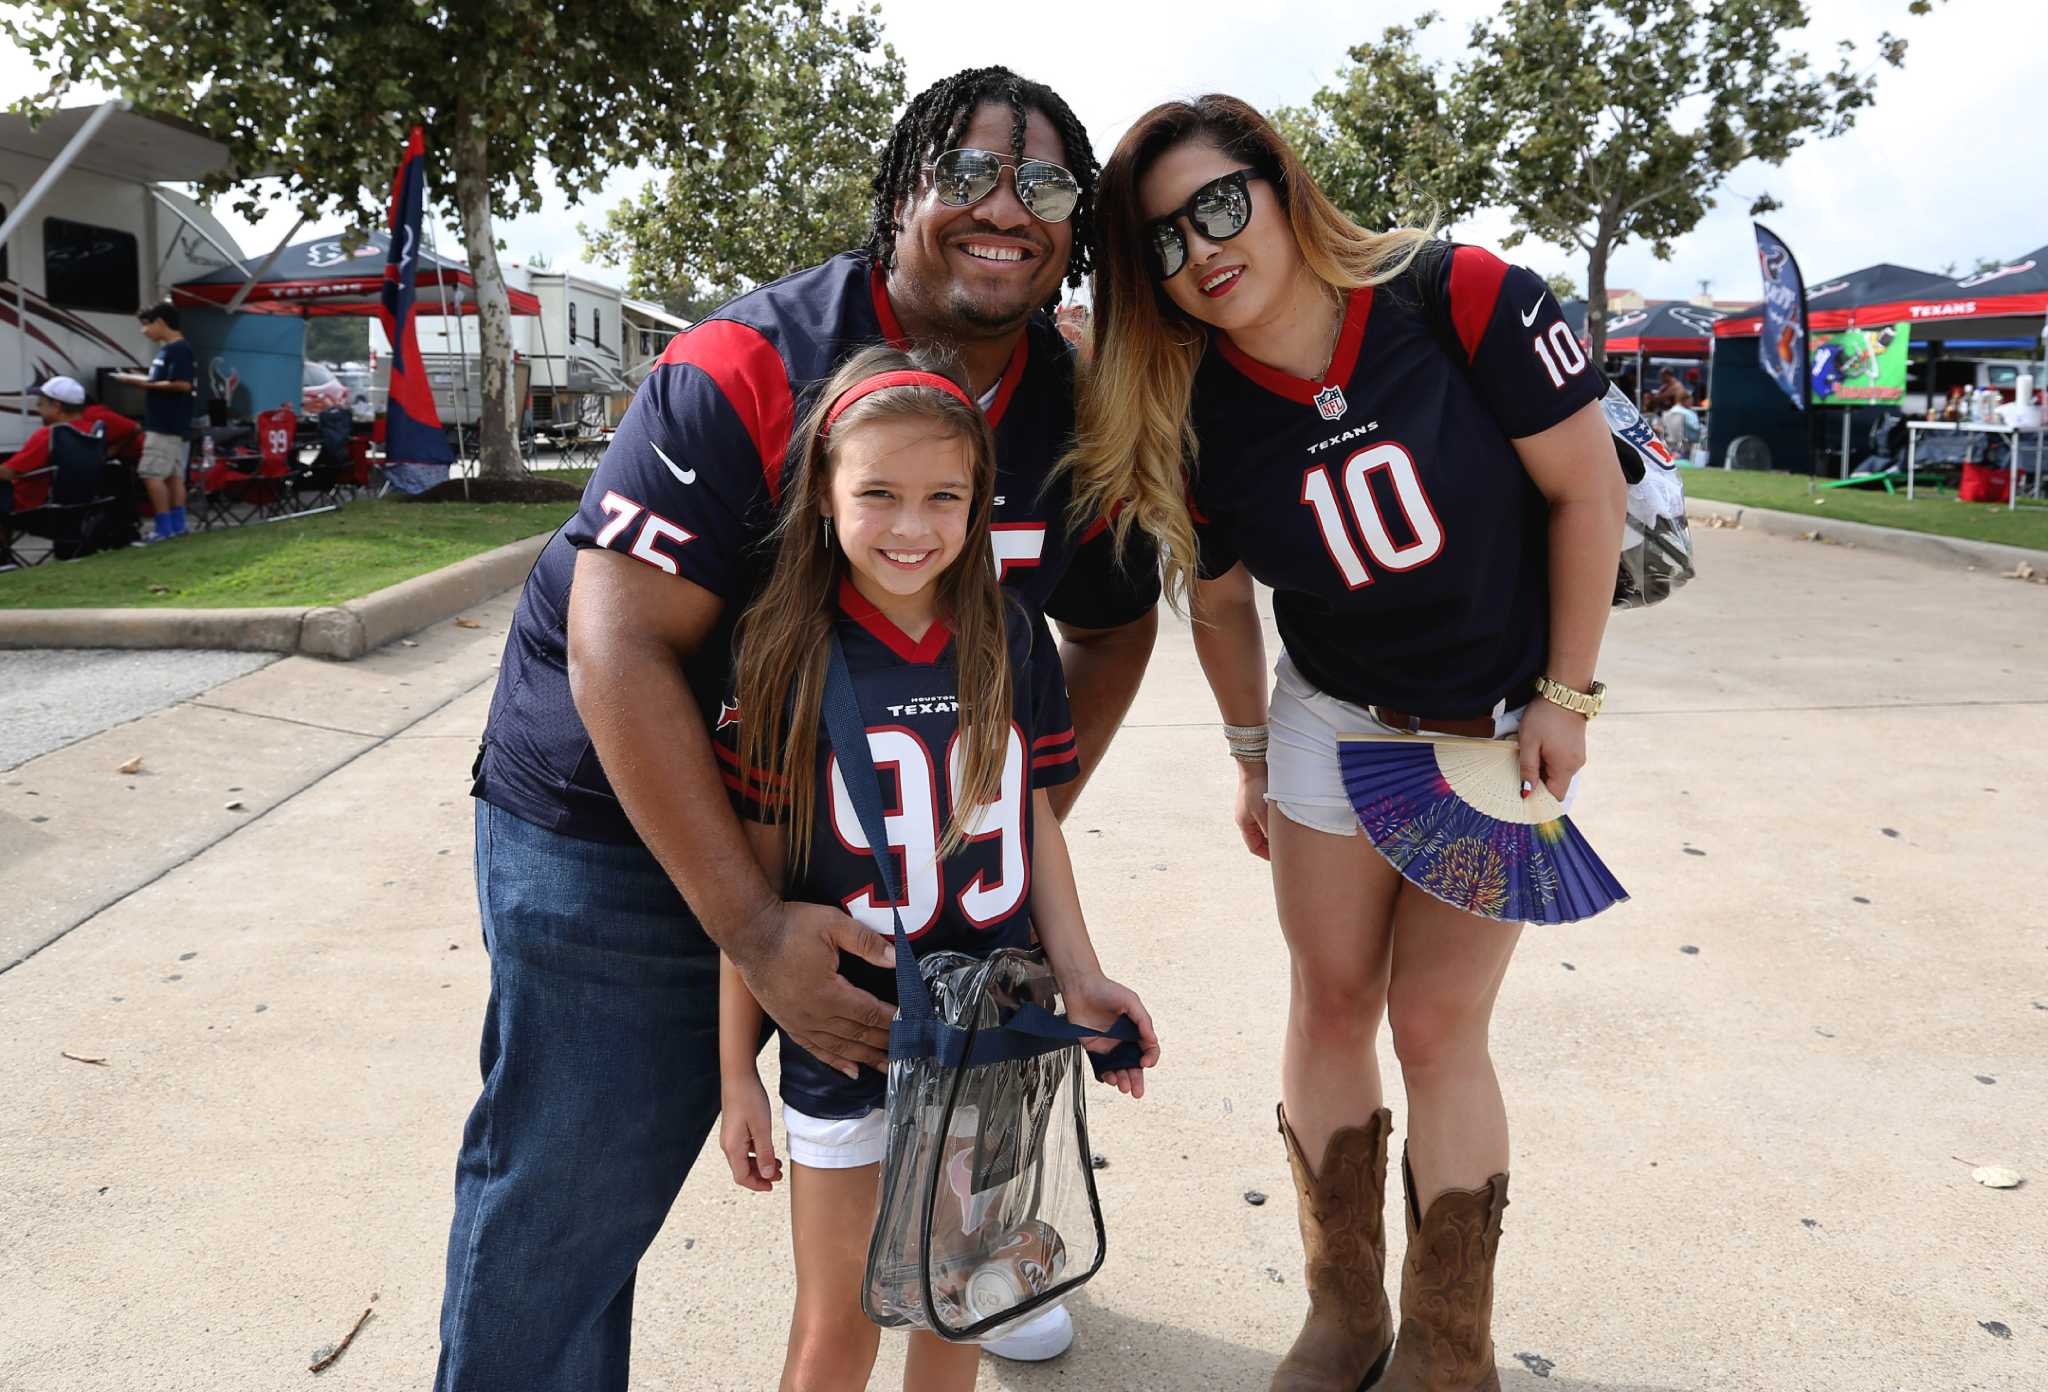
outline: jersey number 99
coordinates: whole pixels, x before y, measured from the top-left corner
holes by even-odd
[[[895,768],[898,806],[883,817],[890,851],[901,857],[903,902],[891,905],[880,886],[872,884],[842,902],[852,917],[886,936],[893,931],[892,907],[901,911],[906,933],[914,937],[929,929],[937,919],[945,890],[938,848],[942,831],[932,754],[920,736],[899,726],[869,730],[871,755],[877,769]],[[1009,734],[999,795],[965,821],[969,842],[999,840],[999,872],[993,882],[980,870],[956,896],[963,916],[978,927],[988,927],[1008,917],[1022,902],[1029,884],[1024,821],[1029,812],[1022,741],[1014,723]],[[864,855],[871,850],[847,790],[836,756],[830,764],[830,812],[835,833],[846,848]],[[957,732],[949,744],[946,763],[952,805],[959,805],[961,754]]]

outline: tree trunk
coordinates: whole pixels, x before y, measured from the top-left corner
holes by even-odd
[[[456,198],[464,244],[475,286],[479,323],[482,378],[481,416],[477,430],[480,478],[521,478],[527,474],[517,447],[516,419],[520,403],[514,400],[509,298],[496,247],[490,203],[488,127],[472,117],[465,104],[457,106],[454,158]]]
[[[1604,355],[1606,338],[1607,299],[1606,276],[1611,244],[1603,235],[1596,235],[1595,243],[1589,254],[1587,270],[1587,303],[1586,326],[1590,361],[1604,372]]]

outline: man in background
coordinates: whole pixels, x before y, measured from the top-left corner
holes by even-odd
[[[160,346],[147,375],[119,374],[113,379],[141,387],[145,392],[143,448],[137,468],[154,512],[154,531],[144,542],[166,540],[187,533],[185,468],[196,380],[196,363],[193,351],[181,332],[178,308],[165,300],[142,311],[139,316],[144,336]]]
[[[50,466],[51,429],[64,424],[89,434],[100,433],[106,441],[109,458],[131,441],[139,429],[136,422],[98,405],[87,405],[83,385],[69,376],[55,376],[36,387],[36,411],[43,423],[0,468],[14,475],[12,512],[20,512],[44,506],[51,486],[48,477],[27,477]]]

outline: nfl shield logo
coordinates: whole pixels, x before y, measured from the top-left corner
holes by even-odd
[[[1326,387],[1315,395],[1314,403],[1324,419],[1334,421],[1341,418],[1348,409],[1345,398],[1339,386],[1333,384]]]

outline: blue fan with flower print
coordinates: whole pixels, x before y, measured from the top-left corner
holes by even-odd
[[[1629,896],[1572,823],[1561,804],[1540,784],[1521,798],[1518,741],[1421,734],[1340,736],[1339,760],[1348,795],[1367,838],[1410,883],[1462,911],[1505,922],[1568,923],[1591,917]]]

